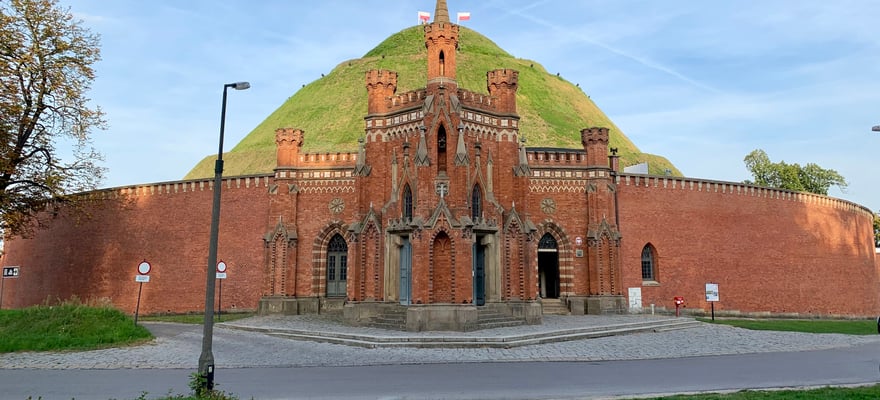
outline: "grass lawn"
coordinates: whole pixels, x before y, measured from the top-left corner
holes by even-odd
[[[72,303],[51,306],[35,306],[22,309],[0,310],[0,352],[74,350],[87,350],[128,345],[141,343],[153,338],[152,334],[144,327],[135,325],[131,317],[112,307],[93,307]]]
[[[699,321],[704,322],[729,325],[747,329],[758,330],[786,331],[812,333],[835,333],[855,335],[878,335],[877,326],[876,320],[800,320],[778,319],[717,319],[713,322],[710,318],[698,318]]]

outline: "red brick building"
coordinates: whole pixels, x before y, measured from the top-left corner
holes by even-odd
[[[701,179],[621,173],[605,128],[582,129],[582,149],[526,148],[520,134],[516,102],[518,71],[504,69],[487,71],[487,94],[460,89],[455,79],[458,26],[450,22],[445,1],[438,1],[434,22],[425,26],[429,76],[424,89],[396,94],[397,73],[385,69],[366,72],[368,99],[364,136],[356,153],[305,154],[299,150],[310,133],[290,127],[276,130],[277,166],[273,174],[224,178],[218,257],[229,266],[227,279],[218,282],[222,310],[253,309],[265,313],[302,314],[341,310],[351,323],[364,323],[387,312],[401,312],[408,330],[473,329],[486,309],[529,323],[539,323],[548,298],[560,302],[573,314],[619,313],[657,308],[674,309],[673,296],[684,296],[686,308],[707,310],[706,283],[719,284],[718,312],[822,316],[833,315],[863,316],[880,314],[880,264],[874,252],[872,214],[866,207],[829,197]],[[30,238],[7,238],[3,264],[20,267],[19,277],[5,280],[0,307],[21,307],[74,296],[84,299],[107,299],[122,309],[133,311],[141,289],[140,313],[185,312],[202,310],[213,184],[210,180],[191,180],[104,190],[85,194],[91,205],[87,217],[59,207],[50,225]],[[136,266],[146,259],[153,266],[149,283],[135,283]]]

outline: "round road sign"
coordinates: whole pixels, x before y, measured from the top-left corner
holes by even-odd
[[[227,266],[225,262],[223,261],[218,262],[218,263],[216,268],[217,272],[223,273],[226,272],[227,268]]]
[[[151,264],[145,260],[139,264],[138,267],[138,273],[141,275],[146,275],[150,272],[151,268]]]

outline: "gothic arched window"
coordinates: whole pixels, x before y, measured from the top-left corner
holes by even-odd
[[[481,216],[482,210],[482,198],[481,191],[479,185],[474,185],[472,195],[471,202],[472,220],[476,222]]]
[[[558,249],[557,240],[549,233],[545,233],[539,241],[538,247],[539,251],[542,250],[554,250]]]
[[[438,130],[437,139],[438,157],[438,170],[442,172],[446,172],[446,160],[447,140],[447,136],[444,125],[441,125]]]
[[[657,276],[656,269],[657,267],[655,259],[655,252],[653,246],[650,244],[646,244],[643,249],[641,257],[641,263],[642,277],[643,281],[657,281]]]
[[[413,214],[413,201],[412,192],[409,185],[405,184],[403,192],[403,214],[405,221],[411,221]]]

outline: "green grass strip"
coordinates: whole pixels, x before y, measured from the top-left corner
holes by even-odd
[[[706,318],[698,318],[699,321],[704,322],[728,325],[748,329],[759,330],[785,331],[811,333],[834,333],[854,335],[878,335],[877,326],[876,320],[800,320],[778,319],[716,319],[714,322]]]
[[[695,399],[706,400],[827,400],[832,399],[855,400],[873,400],[880,399],[880,386],[876,386],[851,387],[845,388],[827,387],[808,390],[774,390],[764,391],[746,390],[733,393],[719,394],[709,394],[681,395],[653,398],[656,400],[691,400]]]
[[[152,338],[151,333],[144,327],[135,325],[132,318],[118,310],[110,307],[91,307],[74,304],[63,304],[55,306],[35,306],[22,309],[0,310],[0,352],[70,350],[89,350],[138,343]]]

